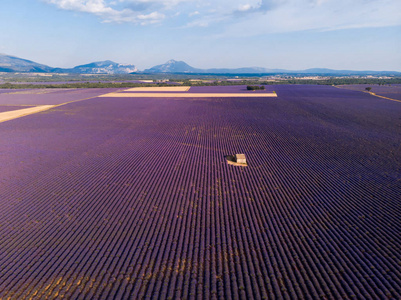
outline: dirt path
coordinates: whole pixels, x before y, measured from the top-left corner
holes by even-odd
[[[395,99],[379,95],[373,92],[365,91],[360,91],[362,92],[370,94],[370,95],[385,99],[392,101],[399,102],[401,102],[400,100]],[[341,86],[337,86],[333,85],[335,87],[341,89],[351,90],[353,89],[348,89]]]
[[[2,122],[18,118],[24,116],[44,111],[49,109],[53,107],[55,107],[55,105],[40,105],[42,106],[37,106],[33,107],[10,111],[0,113],[0,122]]]

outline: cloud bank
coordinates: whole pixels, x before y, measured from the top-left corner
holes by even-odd
[[[206,27],[212,30],[217,27],[222,33],[244,35],[299,31],[304,30],[332,30],[356,28],[395,26],[401,25],[401,1],[397,0],[263,0],[217,0],[213,1],[189,0],[43,0],[48,3],[56,6],[60,9],[96,15],[104,22],[130,23],[146,25],[168,21],[176,27]]]
[[[111,22],[122,23],[127,22],[134,23],[138,23],[142,25],[146,25],[156,23],[161,21],[164,19],[165,15],[157,11],[145,12],[145,13],[128,8],[118,9],[112,7],[118,3],[114,1],[96,0],[47,0],[45,1],[56,6],[61,9],[92,14],[97,16],[104,22]],[[138,3],[142,1],[134,1]]]

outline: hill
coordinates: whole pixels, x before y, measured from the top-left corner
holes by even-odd
[[[131,64],[121,64],[108,60],[105,61],[95,62],[83,65],[80,65],[70,69],[65,69],[59,68],[53,69],[53,72],[63,73],[86,74],[127,74],[137,72],[136,66]]]
[[[238,74],[257,74],[261,75],[272,74],[296,75],[339,76],[401,76],[401,72],[389,71],[364,71],[342,70],[336,70],[324,68],[314,68],[303,70],[272,69],[261,67],[225,68],[213,68],[205,69],[193,67],[183,61],[170,60],[163,64],[157,65],[141,72],[132,64],[122,64],[107,60],[81,65],[71,68],[55,68],[28,60],[4,54],[0,54],[0,72],[49,73],[87,74],[124,74],[139,73],[162,74],[229,74],[233,75]]]
[[[183,61],[170,60],[164,64],[158,65],[143,71],[143,73],[168,73],[175,74],[173,73],[202,74],[274,74],[305,75],[335,76],[386,76],[401,76],[401,72],[389,71],[365,71],[343,70],[337,70],[325,68],[313,68],[302,70],[268,69],[270,68],[256,67],[230,68],[213,68],[207,69],[195,68]]]
[[[144,70],[144,73],[198,73],[203,72],[203,70],[194,68],[190,66],[186,63],[182,61],[176,61],[172,59],[165,63],[166,64],[157,65],[149,69]]]
[[[50,67],[46,65],[41,64],[28,60],[4,54],[0,54],[0,72],[31,72],[40,73],[51,72],[53,68]]]

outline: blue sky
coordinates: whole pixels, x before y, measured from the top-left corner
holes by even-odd
[[[303,69],[317,67],[360,70],[388,70],[401,71],[401,0],[184,0],[2,0],[0,4],[0,52],[32,60],[55,67],[72,67],[80,64],[109,59],[117,62],[134,64],[141,70],[165,62],[170,59],[182,60],[197,68],[257,66],[270,68]]]

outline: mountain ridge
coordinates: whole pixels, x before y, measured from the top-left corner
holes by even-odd
[[[91,74],[124,74],[143,73],[158,74],[156,73],[167,74],[258,74],[272,74],[325,75],[329,76],[338,75],[364,75],[401,76],[401,72],[393,71],[364,71],[342,70],[337,70],[325,68],[311,68],[303,70],[270,69],[262,67],[223,68],[211,68],[207,69],[195,68],[183,61],[179,61],[172,59],[163,64],[157,65],[143,71],[139,71],[135,65],[131,64],[120,64],[109,60],[94,62],[69,68],[55,68],[29,60],[5,54],[0,54],[0,72],[47,73]]]
[[[106,60],[104,61],[93,62],[91,63],[77,66],[73,68],[55,68],[52,72],[61,73],[87,74],[125,74],[134,73],[138,71],[135,65],[129,64],[121,64],[114,62],[110,60]]]
[[[336,70],[325,68],[311,68],[303,70],[270,69],[262,67],[253,67],[231,68],[215,68],[205,69],[195,68],[182,61],[177,61],[173,59],[163,64],[152,67],[141,72],[142,73],[168,73],[175,74],[173,73],[198,74],[300,74],[323,75],[338,75],[342,74],[351,75],[389,75],[394,74],[401,75],[401,72],[393,71],[367,71],[340,70]]]
[[[40,73],[45,72],[51,72],[52,68],[46,65],[41,64],[34,62],[30,60],[24,59],[14,56],[4,54],[0,54],[0,72],[30,72],[28,73],[36,72]]]

